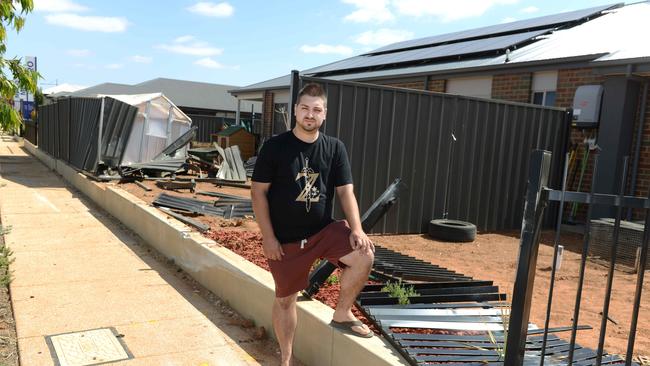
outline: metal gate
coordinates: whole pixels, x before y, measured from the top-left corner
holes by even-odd
[[[553,299],[556,276],[562,214],[565,203],[574,202],[588,204],[586,226],[584,232],[581,260],[572,321],[570,341],[558,352],[554,352],[547,331],[542,332],[542,339],[540,349],[537,353],[537,364],[542,365],[547,362],[560,360],[561,364],[597,365],[618,363],[633,364],[632,360],[645,273],[644,265],[647,261],[649,236],[648,229],[650,222],[650,198],[624,196],[627,172],[624,168],[620,180],[620,191],[615,194],[594,193],[593,188],[590,193],[566,191],[566,165],[560,190],[549,189],[549,174],[551,163],[551,154],[546,151],[534,151],[530,163],[524,215],[522,226],[519,260],[513,295],[507,343],[507,353],[505,361],[506,365],[522,365],[527,354],[525,342],[531,305],[539,245],[540,229],[544,210],[549,202],[559,202],[558,213],[559,217],[555,235],[555,241],[544,330],[548,328],[550,316],[553,311]],[[645,226],[639,259],[634,300],[630,305],[631,317],[626,355],[624,360],[615,355],[607,355],[604,350],[607,330],[615,267],[617,263],[617,257],[623,208],[643,209],[645,216]],[[583,349],[575,344],[581,310],[581,300],[585,295],[583,288],[586,264],[591,242],[590,237],[590,227],[593,217],[592,209],[596,205],[615,207],[615,214],[613,231],[601,317],[598,346],[595,351]],[[552,354],[556,357],[547,360],[543,355]],[[598,155],[593,165],[597,168]],[[627,167],[627,157],[623,166]],[[592,176],[597,177],[595,170]]]
[[[362,211],[367,209],[386,186],[397,177],[401,177],[410,190],[404,193],[397,206],[374,228],[377,233],[425,233],[430,219],[445,217],[473,222],[481,230],[517,229],[521,222],[529,151],[537,148],[555,152],[553,166],[561,166],[567,142],[571,112],[563,109],[375,85],[302,77],[294,77],[292,84],[319,82],[328,92],[327,119],[323,127],[326,134],[337,137],[345,143],[350,157],[356,193]],[[551,171],[551,182],[560,181],[561,171]],[[292,87],[292,93],[297,94],[297,88]]]

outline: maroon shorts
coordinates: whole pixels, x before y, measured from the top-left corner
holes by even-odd
[[[339,265],[339,259],[353,251],[349,241],[350,229],[346,220],[333,222],[314,235],[308,238],[302,249],[300,242],[282,244],[284,255],[280,261],[267,260],[274,280],[276,297],[285,297],[305,289],[308,285],[308,278],[311,267],[317,259],[326,259],[334,264]]]

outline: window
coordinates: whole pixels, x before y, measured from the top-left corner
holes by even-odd
[[[555,106],[555,102],[556,92],[554,91],[534,91],[533,94],[532,99],[532,103],[534,104],[546,106]]]
[[[446,85],[446,92],[450,94],[486,98],[491,98],[492,86],[492,76],[485,77],[459,78],[448,79]]]
[[[537,72],[533,74],[531,103],[546,106],[555,106],[557,82],[557,71],[547,71],[543,72]]]

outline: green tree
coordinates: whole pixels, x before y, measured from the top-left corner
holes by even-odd
[[[10,102],[19,90],[25,90],[35,95],[37,88],[37,80],[40,76],[37,72],[28,69],[22,65],[21,59],[16,57],[10,58],[5,58],[7,35],[8,31],[13,31],[20,32],[25,23],[25,16],[33,10],[33,0],[0,0],[0,128],[5,131],[11,132],[18,131],[22,123],[21,115],[11,106]]]

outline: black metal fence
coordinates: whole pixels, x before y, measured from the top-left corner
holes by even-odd
[[[396,210],[392,210],[373,231],[382,233],[425,233],[430,219],[445,217],[473,222],[481,230],[517,229],[521,224],[529,152],[534,149],[543,149],[555,152],[553,167],[561,167],[567,143],[571,112],[563,109],[366,84],[301,77],[303,83],[313,81],[324,85],[328,93],[327,119],[324,128],[326,134],[340,138],[347,147],[351,162],[356,194],[362,211],[368,208],[374,198],[396,177],[401,177],[410,190],[404,192]],[[559,168],[551,172],[551,181],[559,181],[561,174]]]
[[[204,115],[188,114],[192,121],[192,126],[197,126],[197,133],[193,141],[204,142],[212,142],[212,135],[217,133],[222,130],[223,126],[233,126],[236,122],[236,118],[230,118]],[[253,132],[253,121],[250,119],[240,119],[240,123],[250,132]]]
[[[533,151],[529,168],[528,184],[522,229],[518,268],[513,293],[505,361],[506,365],[522,365],[526,356],[536,356],[539,365],[559,360],[561,364],[596,365],[622,363],[628,365],[635,364],[632,360],[634,352],[645,272],[643,264],[647,262],[650,235],[647,229],[650,224],[650,198],[624,196],[627,172],[624,167],[620,180],[620,191],[613,194],[594,193],[593,187],[597,184],[592,183],[592,191],[588,193],[566,191],[566,165],[560,190],[549,189],[549,173],[552,159],[549,151]],[[587,218],[584,233],[574,306],[571,322],[571,330],[570,343],[559,350],[549,343],[547,331],[552,312],[558,261],[561,225],[557,225],[546,309],[546,317],[541,345],[534,355],[527,352],[525,342],[528,331],[529,316],[531,309],[539,246],[540,230],[543,214],[548,203],[553,201],[558,202],[558,223],[561,222],[564,204],[571,202],[587,204]],[[617,257],[620,238],[623,208],[630,208],[644,211],[645,219],[634,297],[630,305],[630,320],[626,354],[623,359],[616,355],[609,355],[604,351],[610,312],[610,307],[615,269],[618,262]],[[613,231],[609,245],[609,259],[607,269],[607,279],[603,292],[599,291],[595,294],[584,291],[585,275],[587,259],[592,244],[590,227],[592,223],[594,206],[606,206],[615,208]],[[602,298],[603,303],[602,307],[597,349],[593,351],[576,345],[576,338],[580,320],[582,299],[586,296]],[[554,359],[547,359],[541,356],[556,355]],[[593,166],[598,167],[598,155]],[[623,166],[627,168],[627,157]],[[595,170],[593,176],[597,177]]]
[[[39,114],[39,149],[43,150],[52,156],[65,161],[79,169],[95,173],[99,162],[114,166],[121,161],[131,131],[131,127],[137,113],[137,108],[109,97],[101,98],[80,98],[76,97],[62,99],[52,104],[41,106]]]
[[[229,119],[222,117],[204,115],[188,114],[192,121],[192,125],[197,127],[197,132],[194,140],[200,142],[211,142],[211,135],[221,131],[224,124],[228,124],[228,121],[232,121],[231,124],[234,124],[234,119]]]
[[[23,137],[32,143],[32,144],[37,145],[37,132],[38,126],[37,122],[29,120],[25,120],[24,123]]]

